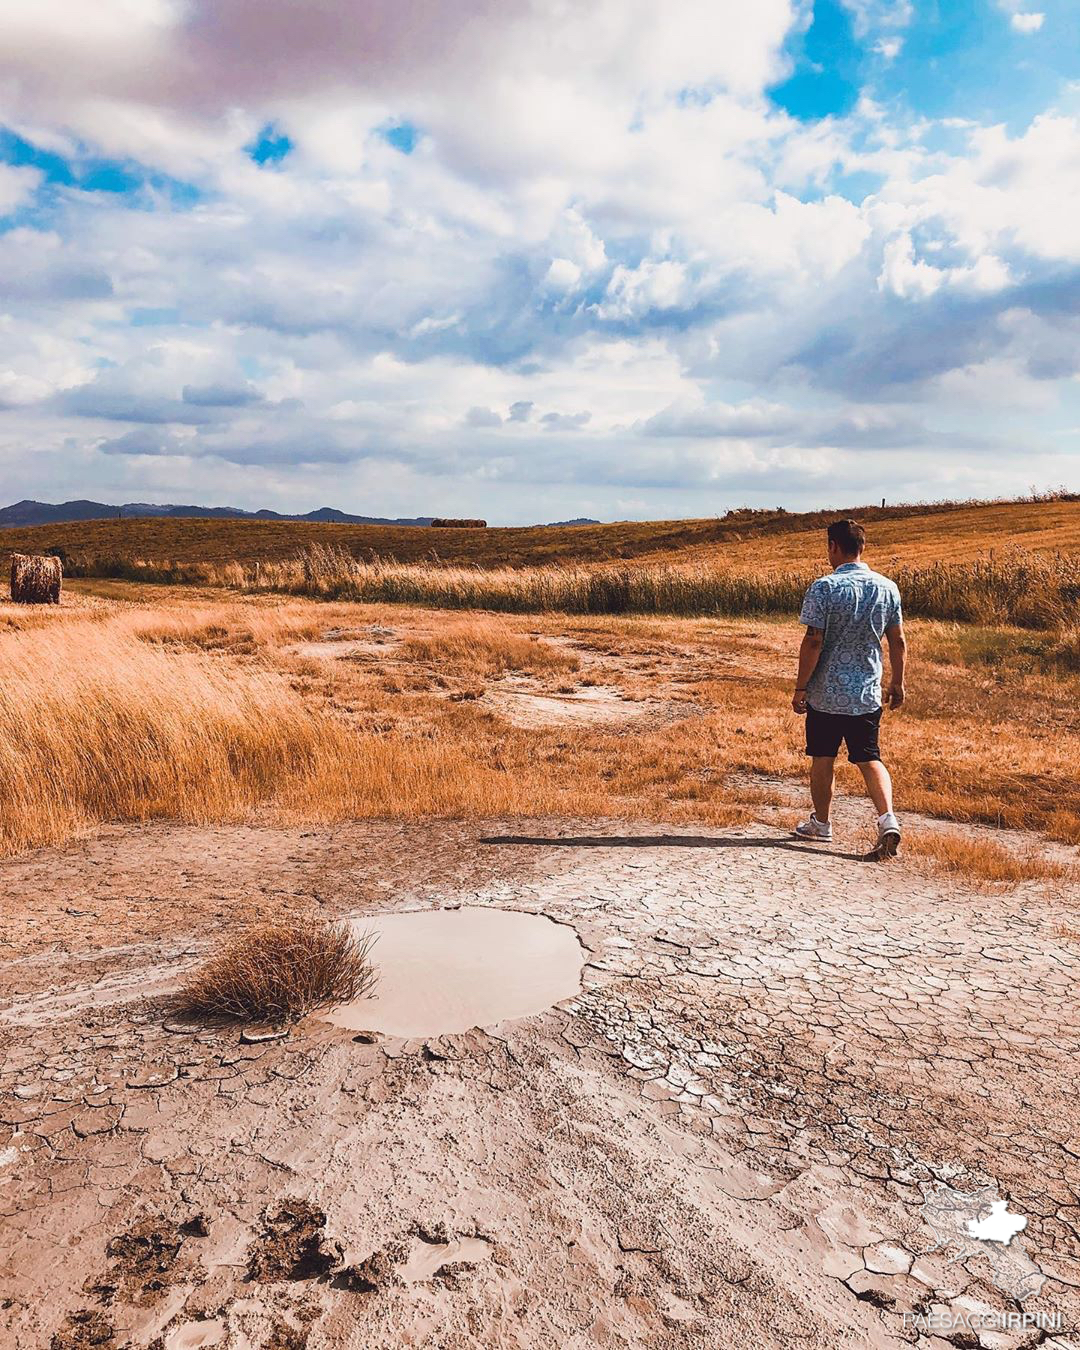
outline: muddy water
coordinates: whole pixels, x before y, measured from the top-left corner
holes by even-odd
[[[340,1027],[408,1037],[451,1034],[537,1013],[579,992],[584,952],[573,929],[543,916],[497,909],[466,907],[455,909],[394,913],[356,921],[357,932],[378,934],[371,956],[380,977],[373,997],[342,1005],[325,1014],[325,1019]]]

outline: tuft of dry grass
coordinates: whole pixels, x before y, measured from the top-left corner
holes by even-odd
[[[318,1008],[339,1004],[370,995],[378,979],[369,958],[374,936],[358,937],[347,924],[326,925],[295,920],[255,925],[227,942],[223,949],[198,968],[172,1001],[175,1014],[183,1018],[256,1022],[279,1026],[295,1021]]]
[[[187,605],[132,614],[128,622],[129,630],[143,641],[179,650],[219,651],[242,655],[257,652],[292,641],[316,638],[327,626],[324,616],[308,608],[298,612],[297,607],[277,606],[271,609],[253,606],[243,598],[224,604],[216,597],[211,603]]]
[[[928,860],[936,871],[959,877],[969,884],[1012,885],[1027,881],[1075,881],[1080,878],[1080,868],[1048,857],[1034,848],[1018,852],[992,840],[978,838],[956,831],[919,831],[904,834],[904,853]]]
[[[575,656],[536,638],[515,632],[503,625],[483,620],[451,624],[435,635],[408,639],[401,648],[404,659],[435,663],[457,675],[494,676],[511,671],[539,674],[577,670],[580,664]]]

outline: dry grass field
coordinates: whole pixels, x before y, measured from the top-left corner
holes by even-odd
[[[880,559],[921,567],[936,557],[948,562],[970,561],[1013,544],[1041,552],[1080,552],[1080,497],[1067,495],[1018,502],[848,507],[808,513],[732,512],[722,517],[660,522],[624,522],[592,526],[468,529],[347,525],[294,522],[152,518],[114,519],[1,530],[0,549],[29,552],[59,549],[101,575],[137,560],[189,563],[272,562],[290,559],[310,547],[341,548],[359,558],[377,557],[405,562],[439,561],[485,567],[602,563],[622,559],[684,560],[703,557],[735,567],[793,569],[820,563],[822,527],[838,515],[855,515],[868,525],[871,548]]]
[[[450,564],[362,561],[341,549],[312,548],[295,559],[261,564],[142,564],[130,570],[133,579],[207,585],[251,593],[270,592],[377,603],[414,604],[461,610],[486,610],[515,613],[624,614],[737,617],[797,613],[807,586],[821,572],[821,566],[796,570],[734,569],[724,562],[647,560],[591,566],[572,563],[514,568],[479,568]],[[1080,623],[1080,556],[1010,549],[997,556],[975,561],[887,567],[903,592],[908,616],[1016,626],[1056,633],[1059,659],[1076,664]]]
[[[67,575],[312,596],[321,599],[525,613],[686,615],[738,617],[796,612],[807,583],[822,570],[822,524],[832,512],[798,516],[775,513],[733,513],[723,520],[518,530],[445,530],[217,521],[105,521],[64,527],[68,534],[5,532],[20,547],[65,548]],[[908,616],[1027,628],[1052,635],[1043,658],[1076,669],[1080,663],[1080,502],[1061,497],[1038,501],[868,511],[871,559],[899,581]]]
[[[76,580],[59,612],[5,605],[0,612],[0,786],[6,802],[0,845],[7,852],[61,840],[99,822],[174,817],[191,821],[238,820],[256,809],[307,821],[379,816],[590,815],[728,824],[753,818],[804,772],[798,723],[786,709],[802,588],[821,570],[822,513],[801,517],[759,513],[725,520],[539,530],[438,531],[221,521],[105,521],[39,531],[69,548],[112,547],[69,570],[123,572],[127,580]],[[871,560],[898,578],[912,622],[913,696],[887,729],[903,807],[945,820],[1036,830],[1066,844],[1080,843],[1080,801],[1073,767],[1080,755],[1075,709],[1080,691],[1080,501],[1054,500],[870,512]],[[911,845],[941,867],[1004,882],[1052,865],[984,840],[979,848],[937,831]],[[438,543],[443,561],[356,557],[362,546],[400,555]]]
[[[260,808],[287,820],[330,821],[353,817],[550,815],[726,824],[753,820],[787,802],[775,786],[804,774],[800,723],[786,707],[798,630],[792,621],[488,615],[266,595],[225,597],[210,591],[82,580],[59,612],[4,606],[0,612],[0,787],[6,803],[0,843],[6,853],[65,838],[100,822],[174,817],[191,821],[237,820]],[[904,808],[948,821],[1031,829],[1068,844],[1080,843],[1080,796],[1073,767],[1080,757],[1079,675],[1055,662],[1050,636],[918,620],[910,625],[913,669],[908,706],[889,720],[885,736]],[[987,845],[980,854],[963,850],[967,870],[996,881],[1040,873],[1046,861]],[[919,848],[955,870],[959,845],[935,832]]]

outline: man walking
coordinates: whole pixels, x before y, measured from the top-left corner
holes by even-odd
[[[849,761],[858,766],[878,815],[878,857],[895,856],[900,840],[900,826],[893,809],[891,778],[879,755],[879,730],[882,711],[882,637],[889,643],[890,681],[886,696],[888,707],[896,709],[904,702],[905,650],[899,590],[892,581],[874,572],[860,559],[866,542],[863,526],[852,520],[840,520],[827,527],[828,556],[834,572],[815,581],[806,592],[799,621],[807,626],[800,649],[793,710],[806,718],[806,753],[811,759],[810,785],[813,809],[808,820],[797,825],[794,833],[805,840],[826,841],[833,837],[830,819],[835,760],[842,742],[846,744]]]

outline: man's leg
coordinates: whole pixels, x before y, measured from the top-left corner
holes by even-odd
[[[888,771],[880,759],[857,764],[864,779],[868,794],[875,807],[879,817],[893,812],[892,782]]]
[[[900,824],[893,812],[892,785],[888,771],[880,759],[878,734],[881,715],[879,711],[861,721],[852,737],[848,739],[849,756],[861,771],[869,795],[878,814],[878,842],[874,856],[882,859],[895,856],[901,839]]]
[[[811,760],[810,785],[814,810],[810,819],[795,826],[795,835],[808,840],[828,841],[831,837],[830,811],[833,787],[834,763],[843,737],[842,722],[838,719],[809,707],[806,716],[806,753]]]
[[[831,804],[833,792],[835,757],[822,757],[816,756],[812,758],[810,777],[810,787],[815,816],[822,825],[829,823]]]

